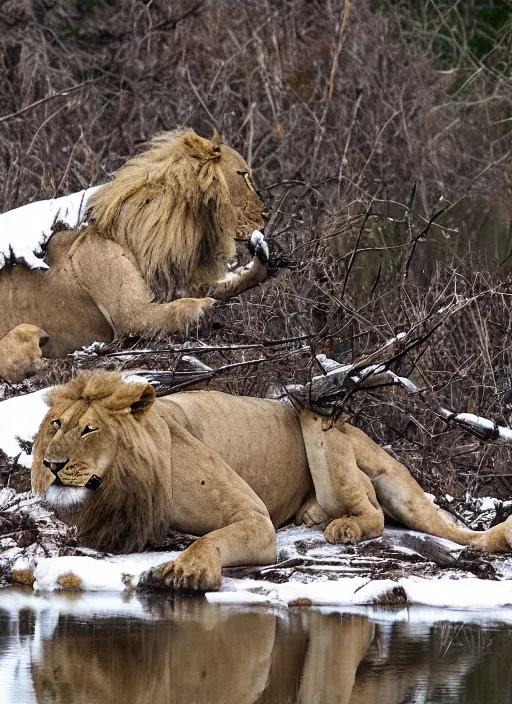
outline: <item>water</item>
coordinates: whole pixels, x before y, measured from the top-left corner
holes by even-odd
[[[203,704],[332,704],[417,704],[422,703],[507,704],[512,701],[512,611],[503,609],[489,614],[411,608],[399,611],[359,608],[350,613],[321,611],[298,607],[286,611],[210,605],[203,599],[127,598],[115,595],[58,595],[36,596],[29,592],[0,590],[0,704],[56,703],[61,704]]]

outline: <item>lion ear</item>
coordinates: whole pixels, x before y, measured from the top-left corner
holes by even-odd
[[[221,136],[219,132],[215,129],[213,136],[211,140],[212,143],[215,148],[220,148],[220,147],[223,143],[222,137]]]
[[[130,407],[130,411],[133,416],[142,416],[147,412],[155,401],[156,395],[154,387],[149,383],[142,387],[140,393],[137,399],[131,402]]]
[[[214,159],[218,159],[220,155],[220,146],[209,140],[198,135],[192,130],[183,135],[182,140],[183,144],[191,156],[202,161],[208,161]]]

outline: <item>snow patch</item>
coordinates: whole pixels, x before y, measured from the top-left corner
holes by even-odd
[[[85,215],[86,204],[89,197],[96,191],[98,187],[93,187],[59,198],[34,202],[4,213],[0,215],[0,269],[9,261],[22,262],[34,269],[48,269],[42,258],[44,250],[44,246],[52,234],[52,227],[58,222],[62,222],[71,228],[75,228],[81,224]]]
[[[45,397],[49,389],[43,389],[32,393],[8,399],[0,402],[0,447],[10,458],[19,456],[18,463],[25,467],[30,468],[32,463],[32,457],[24,451],[22,446],[23,442],[32,442],[47,411],[48,407],[45,401]]]
[[[400,595],[400,599],[411,605],[421,605],[441,608],[464,609],[487,609],[512,605],[512,585],[511,581],[497,582],[475,578],[449,579],[425,579],[416,577],[376,580],[360,577],[347,577],[342,579],[305,583],[290,581],[279,584],[248,580],[233,580],[223,588],[222,592],[207,592],[206,597],[210,603],[235,604],[255,604],[254,597],[260,603],[279,606],[292,606],[298,604],[307,604],[313,606],[332,606],[371,605],[389,599],[391,604],[394,596]]]
[[[122,592],[129,588],[136,587],[141,573],[160,564],[176,559],[180,553],[175,551],[164,553],[145,553],[117,556],[108,556],[104,559],[82,556],[65,556],[37,559],[34,574],[35,579],[34,586],[34,591],[52,591],[65,589],[67,581],[76,589],[81,591]],[[14,569],[18,568],[17,562]]]

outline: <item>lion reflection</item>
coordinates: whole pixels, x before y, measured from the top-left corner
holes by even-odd
[[[148,605],[158,621],[106,619],[86,622],[61,617],[51,640],[45,641],[32,665],[34,689],[38,703],[72,704],[167,704],[171,702],[221,704],[372,704],[404,701],[416,693],[429,697],[449,686],[460,686],[460,681],[474,666],[478,658],[465,648],[453,648],[436,657],[429,638],[407,640],[411,635],[408,624],[393,624],[391,637],[384,639],[378,627],[363,616],[330,614],[298,609],[289,611],[285,616],[263,611],[250,612],[208,605],[202,600],[168,601],[156,600]]]

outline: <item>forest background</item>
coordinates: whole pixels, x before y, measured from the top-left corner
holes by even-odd
[[[503,425],[512,425],[512,55],[512,6],[504,1],[322,0],[5,0],[0,3],[0,212],[34,201],[63,195],[104,181],[155,133],[186,125],[209,137],[215,129],[247,158],[271,217],[267,232],[293,265],[253,292],[216,307],[199,328],[187,331],[189,340],[230,347],[287,340],[279,345],[211,353],[205,361],[215,366],[237,364],[214,383],[236,393],[263,394],[270,383],[304,382],[319,371],[314,354],[322,352],[343,363],[383,362],[395,372],[413,379],[422,392],[411,396],[396,388],[350,391],[336,399],[336,410],[349,413],[353,421],[409,467],[425,488],[439,494],[491,494],[510,499],[512,487],[512,447],[494,443],[441,418],[439,408],[476,413]],[[178,337],[151,354],[137,356],[137,364],[169,369],[181,356],[165,351]],[[66,380],[80,362],[74,360],[54,362],[40,384]],[[147,341],[128,340],[123,346],[147,348]],[[29,382],[3,394],[27,392]],[[0,470],[4,479],[12,474],[12,462]],[[102,361],[107,367],[120,363],[107,355]]]

